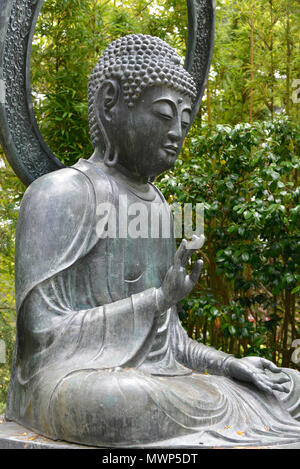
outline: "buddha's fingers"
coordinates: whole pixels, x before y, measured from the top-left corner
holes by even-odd
[[[261,389],[264,390],[268,389],[268,392],[271,392],[275,390],[282,392],[288,393],[289,391],[289,387],[284,385],[285,384],[280,384],[276,382],[274,382],[271,378],[266,376],[267,375],[259,374],[255,374],[254,377],[254,381],[257,386]]]
[[[189,281],[193,286],[194,287],[198,280],[202,270],[203,266],[203,262],[202,260],[198,260],[195,265],[192,271],[189,276],[188,275]]]
[[[185,267],[188,261],[196,250],[187,248],[187,244],[188,242],[184,239],[183,239],[175,255],[174,261],[174,265],[176,269],[178,269],[182,267]]]
[[[201,249],[203,246],[205,242],[205,236],[201,234],[199,238],[197,235],[193,235],[192,240],[187,244],[187,248],[195,251]]]
[[[269,376],[268,374],[269,379],[274,383],[278,384],[282,384],[290,382],[290,378],[286,375],[277,375]]]
[[[195,252],[199,251],[203,245],[205,241],[205,237],[202,235],[199,237],[195,235],[193,235],[192,240],[188,242],[187,240],[185,247],[186,248],[182,258],[182,265],[186,266],[186,265],[188,261],[192,256]]]
[[[281,368],[278,368],[275,364],[268,360],[262,358],[261,361],[262,364],[264,369],[267,369],[275,373],[280,373],[282,372]]]
[[[196,249],[192,249],[188,248],[185,252],[182,259],[182,265],[186,266],[187,263],[190,258],[191,260],[192,255],[198,250]]]
[[[184,268],[182,267],[178,268],[177,277],[178,278],[174,279],[175,284],[176,284],[178,280],[181,287],[182,288],[184,284],[186,276],[186,272]]]
[[[275,390],[282,392],[289,393],[290,389],[286,386],[274,383],[272,385],[272,389]]]
[[[185,252],[186,254],[187,248],[187,241],[184,239],[183,239],[177,251],[176,252],[174,259],[174,266],[179,269],[181,267],[185,265],[184,262]]]
[[[272,387],[268,385],[265,381],[256,375],[254,378],[254,384],[261,390],[268,393],[272,393]]]
[[[283,392],[289,392],[289,387],[274,381],[273,377],[270,377],[265,375],[260,377],[260,379],[266,384],[274,390],[277,390]]]

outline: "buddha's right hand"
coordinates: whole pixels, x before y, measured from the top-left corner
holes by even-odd
[[[204,236],[198,237],[194,235],[192,241],[189,243],[184,239],[181,244],[175,255],[174,264],[168,271],[161,287],[157,291],[157,298],[159,310],[164,311],[177,303],[188,295],[194,288],[197,282],[203,267],[203,261],[199,260],[196,262],[191,274],[187,275],[186,270],[186,266],[188,261],[194,252],[201,248],[205,240]]]

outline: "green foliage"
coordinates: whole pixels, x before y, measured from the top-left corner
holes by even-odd
[[[15,336],[15,315],[14,284],[14,239],[18,210],[24,189],[21,183],[14,174],[2,156],[0,159],[0,340],[5,342],[6,346],[6,362],[0,365],[0,415],[4,409],[8,387]]]
[[[0,328],[0,340],[5,342],[6,350],[5,363],[0,363],[0,415],[4,412],[7,395],[10,376],[13,353],[14,349],[15,335],[15,326],[10,322],[12,317],[14,316],[14,310],[6,310],[4,313],[2,309],[1,313]]]
[[[196,296],[185,301],[184,305],[186,325],[191,335],[196,334],[196,338],[237,354],[258,353],[282,361],[285,366],[290,365],[291,351],[288,346],[300,333],[299,313],[296,313],[296,294],[300,279],[299,212],[299,189],[297,182],[300,148],[299,126],[286,119],[270,122],[217,126],[212,130],[208,127],[202,129],[201,135],[192,136],[186,146],[183,158],[177,162],[175,169],[160,178],[160,188],[171,202],[190,203],[203,203],[205,208],[205,226],[206,244],[203,249],[203,257],[206,263],[206,269]]]
[[[251,94],[253,102],[253,120],[267,120],[281,114],[286,114],[295,119],[299,119],[299,103],[294,103],[292,99],[293,90],[292,83],[299,78],[300,49],[299,24],[299,3],[295,0],[217,0],[217,17],[216,38],[212,69],[210,76],[210,96],[205,99],[202,110],[205,119],[215,123],[228,123],[233,124],[249,121]],[[207,116],[209,103],[211,107],[211,116]],[[251,48],[251,31],[253,35],[253,43]],[[253,64],[251,59],[253,53]]]

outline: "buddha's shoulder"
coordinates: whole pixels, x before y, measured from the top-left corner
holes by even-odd
[[[41,203],[45,200],[64,198],[66,198],[82,194],[82,191],[86,192],[86,183],[84,175],[72,168],[65,168],[46,174],[35,180],[26,190],[23,200],[36,199]]]
[[[91,174],[88,167],[83,163],[79,163],[72,167],[68,167],[43,175],[31,184],[25,193],[24,198],[25,200],[32,199],[38,200],[39,204],[52,202],[54,204],[72,202],[76,201],[76,205],[85,204],[86,198],[91,197],[95,189],[96,184],[99,197],[99,189],[103,193],[103,197],[106,195],[108,188],[104,174]]]

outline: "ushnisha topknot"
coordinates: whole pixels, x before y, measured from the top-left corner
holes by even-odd
[[[190,96],[193,102],[196,97],[196,85],[191,75],[182,67],[180,57],[175,50],[159,38],[147,35],[137,34],[139,35],[129,35],[116,40],[108,46],[92,72],[89,83],[89,118],[90,130],[93,146],[95,147],[100,139],[99,130],[95,115],[95,96],[97,90],[105,80],[114,79],[119,80],[122,88],[125,101],[129,107],[133,107],[136,101],[139,97],[144,89],[151,86],[162,85],[170,87]]]

